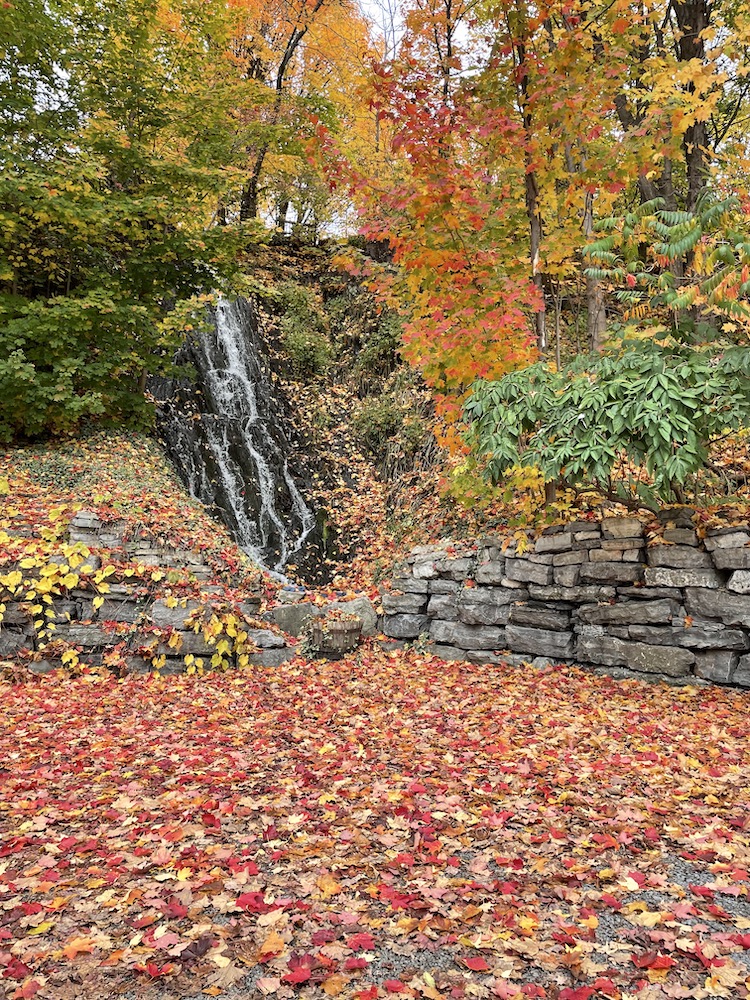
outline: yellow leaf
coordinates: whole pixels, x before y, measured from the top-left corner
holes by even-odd
[[[325,874],[316,880],[316,884],[321,891],[322,897],[325,900],[329,899],[342,891],[342,887],[331,874]]]
[[[101,608],[104,603],[104,597],[98,595],[98,596],[94,597],[93,602],[93,606],[95,610]]]
[[[29,935],[39,935],[46,934],[54,925],[54,921],[46,921],[39,924],[33,928],[29,931]]]
[[[345,988],[351,980],[339,972],[328,977],[322,984],[322,988],[326,995],[332,997],[338,996]]]

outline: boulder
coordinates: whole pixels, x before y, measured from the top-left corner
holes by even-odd
[[[294,604],[285,604],[274,608],[271,613],[272,619],[284,632],[295,637],[299,636],[313,618],[323,617],[325,613],[323,609],[309,602],[302,602]]]
[[[558,567],[558,566],[579,565],[587,561],[589,557],[587,550],[577,550],[573,551],[556,553],[553,558],[553,566]]]
[[[22,649],[28,649],[33,648],[33,640],[22,631],[11,630],[4,628],[0,628],[0,658],[11,658]]]
[[[436,656],[447,661],[462,661],[466,659],[467,655],[467,651],[454,646],[434,643],[429,643],[429,651]]]
[[[331,602],[324,611],[334,610],[353,615],[359,618],[362,624],[361,635],[366,636],[373,636],[378,630],[378,616],[372,601],[364,595],[347,601]]]
[[[471,625],[505,625],[508,620],[510,602],[516,598],[513,592],[496,588],[468,588],[461,593],[458,603],[458,616],[461,622]]]
[[[561,566],[553,568],[553,583],[566,587],[572,587],[578,584],[581,574],[581,567],[578,565],[570,565],[566,566]]]
[[[283,648],[273,648],[263,649],[257,652],[248,654],[248,664],[272,669],[295,657],[296,653],[295,649],[290,647]]]

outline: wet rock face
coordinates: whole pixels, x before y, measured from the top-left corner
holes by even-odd
[[[193,364],[197,373],[197,381],[153,380],[150,389],[159,402],[157,424],[173,463],[192,494],[217,512],[246,553],[268,568],[281,572],[289,562],[301,566],[319,541],[315,513],[308,507],[299,484],[289,467],[290,445],[284,427],[283,409],[274,391],[254,305],[246,299],[222,300],[207,313],[207,322],[186,345],[179,360]]]
[[[741,527],[710,532],[701,540],[692,526],[667,528],[661,536],[647,536],[642,523],[634,517],[609,517],[600,522],[580,522],[552,527],[520,549],[512,538],[492,538],[416,548],[408,559],[395,568],[391,592],[383,596],[384,634],[397,639],[420,637],[440,656],[472,662],[574,662],[633,676],[646,675],[680,683],[712,682],[750,687],[750,569],[750,532]]]

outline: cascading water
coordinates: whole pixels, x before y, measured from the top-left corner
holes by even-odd
[[[312,539],[317,523],[288,467],[290,446],[283,429],[281,410],[274,397],[253,303],[240,298],[234,301],[220,300],[205,328],[192,339],[186,350],[199,375],[195,386],[163,380],[151,387],[159,403],[159,429],[175,464],[192,494],[208,505],[217,508],[242,548],[261,564],[279,573]]]

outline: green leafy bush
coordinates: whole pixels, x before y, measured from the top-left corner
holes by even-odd
[[[477,383],[464,408],[476,452],[486,460],[487,475],[495,483],[513,466],[537,467],[546,481],[569,485],[592,485],[610,495],[641,498],[645,502],[677,499],[688,478],[706,466],[711,438],[750,424],[750,350],[731,346],[721,350],[698,350],[678,344],[661,345],[652,341],[626,342],[620,352],[584,359],[557,372],[540,363],[495,382]],[[650,482],[645,483],[635,473],[637,468],[646,468]]]
[[[287,282],[280,288],[282,316],[280,323],[282,346],[292,366],[295,375],[302,378],[320,375],[331,362],[333,353],[325,322],[312,292],[291,282]]]

